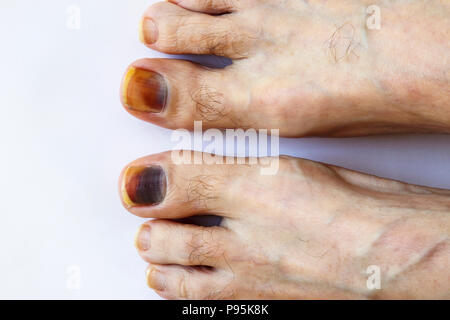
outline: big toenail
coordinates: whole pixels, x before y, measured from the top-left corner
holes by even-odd
[[[137,233],[135,239],[135,245],[138,250],[142,251],[146,251],[150,249],[150,226],[146,224],[145,224],[140,227],[140,228]]]
[[[164,200],[166,193],[166,176],[164,170],[159,166],[151,166],[149,167],[141,166],[129,167],[126,171],[123,179],[122,190],[123,199],[126,205],[130,207],[141,205],[155,205],[160,203]]]
[[[123,85],[123,100],[126,107],[131,110],[148,113],[158,113],[162,112],[165,106],[167,97],[167,85],[163,76],[155,72],[138,68],[131,67],[126,74]]]
[[[149,45],[154,43],[158,40],[159,34],[158,28],[153,20],[149,18],[143,18],[141,21],[139,33],[140,33],[140,40],[145,44],[149,44]]]
[[[153,267],[154,268],[149,268],[147,271],[147,282],[149,287],[155,290],[160,291],[164,291],[166,286],[165,284],[165,280],[163,274]]]

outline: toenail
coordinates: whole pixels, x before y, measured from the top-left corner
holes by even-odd
[[[142,251],[146,251],[150,249],[150,226],[146,224],[145,224],[140,227],[135,237],[135,245],[138,250]]]
[[[127,206],[132,207],[138,205],[155,205],[160,203],[164,200],[166,193],[166,176],[164,170],[159,166],[152,166],[148,167],[142,166],[136,167],[129,167],[126,171],[124,175],[122,187],[122,194],[124,202]]]
[[[158,29],[155,23],[152,19],[148,18],[145,18],[141,20],[140,31],[140,40],[145,44],[151,44],[155,43],[158,39],[159,34]]]
[[[131,110],[149,113],[158,113],[162,112],[165,106],[167,97],[167,85],[164,77],[157,73],[152,71],[131,67],[126,74],[123,85],[123,100],[126,107]]]
[[[147,271],[147,283],[149,287],[155,290],[160,291],[164,291],[166,287],[165,280],[163,274],[153,267],[154,268],[149,268]]]

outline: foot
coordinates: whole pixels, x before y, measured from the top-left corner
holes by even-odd
[[[138,216],[155,219],[142,225],[136,237],[136,245],[142,258],[150,264],[147,274],[148,285],[163,297],[171,299],[278,299],[450,298],[450,214],[450,191],[414,186],[370,176],[340,168],[292,158],[281,158],[279,173],[273,176],[262,176],[258,165],[174,165],[169,152],[140,159],[127,166],[121,177],[120,190],[125,207]],[[222,218],[221,225],[208,227],[182,223],[175,219],[212,214]]]
[[[195,120],[203,121],[203,128],[242,128],[279,129],[282,136],[348,136],[400,132],[450,132],[450,92],[448,88],[450,84],[450,18],[450,6],[442,1],[387,1],[251,0],[174,0],[155,4],[148,9],[142,20],[141,39],[149,48],[171,54],[213,54],[233,58],[233,64],[223,69],[209,69],[186,61],[167,59],[143,59],[132,64],[124,78],[122,96],[123,104],[130,113],[144,120],[172,129],[183,128],[192,129]],[[366,28],[366,22],[372,16],[366,12],[369,5],[379,5],[381,30]]]

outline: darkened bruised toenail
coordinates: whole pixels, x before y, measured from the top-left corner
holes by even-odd
[[[135,167],[129,167],[124,174],[122,189],[123,200],[127,206],[131,207],[135,206],[154,205],[161,203],[164,199],[166,194],[166,176],[162,167],[158,166],[151,166],[147,167],[143,166],[139,166]]]
[[[159,34],[158,28],[153,20],[149,18],[143,18],[141,21],[139,33],[140,33],[140,40],[145,44],[149,44],[149,45],[154,43],[158,40]]]
[[[165,279],[162,273],[155,268],[153,267],[147,270],[147,283],[149,287],[155,290],[160,291],[164,291],[166,287],[165,280]]]
[[[145,224],[141,226],[136,234],[135,239],[135,245],[138,250],[143,251],[147,251],[149,250],[151,245],[150,242],[150,226],[147,224]]]
[[[131,67],[126,74],[123,85],[123,100],[126,107],[131,110],[148,113],[158,113],[162,112],[165,106],[167,97],[167,85],[163,76],[155,72],[138,68]]]

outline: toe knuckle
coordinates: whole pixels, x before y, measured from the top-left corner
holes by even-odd
[[[227,116],[225,105],[225,99],[224,95],[216,89],[206,83],[200,82],[196,88],[192,90],[191,94],[191,98],[195,106],[195,112],[196,120],[207,121],[216,121],[221,119]]]
[[[215,2],[217,1],[213,0],[205,0],[203,4],[204,8],[208,9],[216,7],[215,6]]]
[[[219,242],[215,241],[213,235],[212,228],[203,227],[198,231],[192,232],[186,243],[187,251],[187,259],[190,265],[197,265],[210,264],[219,257],[222,253],[222,247]]]
[[[223,1],[224,3],[223,8],[227,10],[232,10],[230,9],[237,8],[239,5],[239,0],[225,0]]]
[[[206,9],[217,9],[219,8],[221,10],[231,10],[235,8],[238,8],[240,0],[222,0],[218,2],[217,0],[205,0],[205,4],[204,5]]]
[[[220,177],[211,175],[198,175],[189,179],[186,190],[187,198],[187,202],[192,204],[201,209],[213,209],[209,206],[218,199],[218,192],[217,188],[220,184]]]
[[[177,52],[177,48],[189,46],[189,43],[196,43],[189,40],[194,40],[186,36],[190,34],[189,30],[193,28],[192,24],[183,15],[172,13],[170,21],[165,22],[160,20],[158,24],[159,35],[157,44],[160,50],[167,52]]]
[[[209,53],[224,56],[229,56],[235,58],[246,58],[249,54],[248,49],[253,38],[246,29],[241,29],[237,30],[236,27],[232,27],[234,24],[230,22],[231,26],[226,27],[223,31],[219,31],[215,32],[212,36],[209,36],[206,42],[211,52]]]

